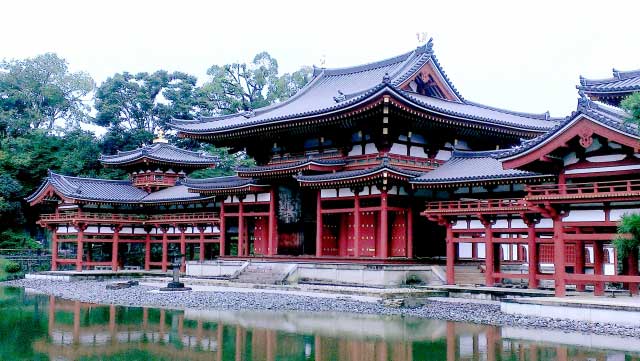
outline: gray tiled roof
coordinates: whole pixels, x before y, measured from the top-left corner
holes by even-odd
[[[30,201],[36,198],[41,191],[45,189],[48,184],[52,185],[56,191],[69,198],[86,201],[105,201],[117,203],[135,203],[141,201],[148,193],[140,189],[133,186],[129,180],[111,180],[65,176],[50,171],[48,176],[41,187],[31,196],[26,200]]]
[[[109,180],[94,178],[89,178],[66,176],[49,171],[49,175],[37,190],[25,200],[30,202],[38,197],[49,185],[53,186],[55,190],[64,196],[72,199],[89,202],[94,201],[108,203],[138,204],[159,203],[173,201],[190,201],[208,198],[195,193],[189,193],[186,186],[179,184],[175,186],[154,192],[149,193],[132,185],[131,181],[127,180]]]
[[[101,155],[100,160],[103,164],[110,165],[123,165],[137,162],[143,159],[165,163],[174,163],[181,166],[188,165],[195,165],[208,166],[216,164],[217,158],[213,156],[203,153],[185,150],[166,143],[154,143],[129,151],[119,151],[114,155]]]
[[[563,121],[559,123],[550,131],[538,137],[528,140],[523,141],[521,145],[501,151],[498,158],[507,158],[530,150],[544,143],[569,127],[575,121],[579,119],[581,115],[587,116],[595,121],[600,123],[606,127],[610,128],[633,137],[640,138],[640,131],[637,125],[627,121],[631,115],[625,111],[619,108],[600,102],[590,100],[586,98],[581,98],[578,103],[577,110],[574,112]]]
[[[604,79],[588,79],[580,76],[580,84],[576,87],[589,93],[607,93],[640,91],[640,70],[624,71],[613,69],[613,77]]]
[[[384,163],[375,167],[365,169],[344,171],[338,172],[315,175],[299,175],[295,177],[301,183],[310,182],[338,181],[374,175],[386,171],[410,178],[416,177],[424,173],[422,172],[414,171],[401,168]]]
[[[407,98],[406,92],[399,93],[399,86],[417,72],[421,67],[430,62],[443,74],[446,85],[457,96],[456,102],[447,102],[440,104],[436,98],[417,96],[411,100],[423,106],[425,110],[431,111],[440,107],[445,114],[480,121],[488,121],[498,125],[513,126],[530,130],[542,130],[552,128],[555,122],[549,120],[547,115],[542,116],[499,110],[465,100],[459,94],[443,72],[430,46],[423,46],[411,52],[389,59],[364,65],[339,69],[321,69],[312,81],[295,95],[284,102],[247,112],[215,117],[206,117],[194,120],[173,120],[172,127],[185,134],[203,134],[220,133],[268,124],[277,123],[348,109],[376,95],[385,88],[395,91],[396,95]],[[335,99],[340,93],[344,95],[344,99]],[[451,104],[460,104],[459,108]],[[431,98],[435,103],[431,104]]]
[[[502,153],[496,151],[476,152],[469,152],[455,151],[450,159],[438,168],[411,180],[411,183],[422,184],[443,184],[473,181],[481,181],[503,179],[531,178],[542,176],[538,173],[513,169],[503,169],[501,161],[495,158]]]
[[[539,114],[516,112],[492,107],[469,101],[463,103],[450,101],[404,91],[401,93],[419,105],[429,110],[450,116],[479,121],[486,123],[500,125],[505,125],[520,128],[528,129],[547,130],[552,128],[563,118],[551,118],[548,112]]]
[[[181,183],[190,189],[197,191],[198,190],[208,190],[225,189],[242,187],[249,185],[258,185],[255,179],[235,176],[225,176],[219,177],[196,179],[188,178]]]
[[[178,184],[175,186],[166,188],[149,194],[141,200],[144,204],[153,203],[157,203],[177,201],[185,201],[202,200],[211,197],[207,196],[202,196],[197,193],[189,192],[188,187],[182,184]]]
[[[261,166],[241,167],[236,168],[236,172],[249,173],[254,172],[256,173],[268,171],[279,170],[294,170],[298,168],[303,167],[310,165],[329,166],[337,166],[346,164],[345,160],[341,158],[337,159],[313,159],[304,159],[299,161],[283,163],[279,164],[273,164]]]

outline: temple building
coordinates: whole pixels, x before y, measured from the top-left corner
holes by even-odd
[[[195,179],[184,176],[191,170],[215,165],[214,157],[185,151],[160,142],[132,151],[102,157],[103,165],[126,168],[131,174],[129,181],[110,181],[69,177],[52,173],[39,190],[28,199],[31,204],[48,204],[55,213],[43,214],[40,223],[53,231],[54,265],[73,264],[79,270],[98,266],[127,267],[129,255],[140,253],[138,267],[165,269],[170,248],[187,255],[186,259],[204,263],[211,259],[258,259],[285,262],[301,262],[394,265],[446,265],[444,283],[457,284],[456,266],[474,264],[487,286],[511,279],[524,279],[531,288],[552,280],[558,295],[563,295],[568,285],[602,294],[605,282],[624,282],[636,294],[639,281],[637,256],[628,257],[621,271],[611,244],[619,218],[625,213],[640,212],[640,155],[640,134],[637,127],[625,121],[630,115],[617,106],[623,97],[640,89],[640,72],[614,72],[613,79],[595,80],[580,79],[578,110],[564,118],[499,109],[465,99],[444,72],[430,42],[410,52],[370,64],[338,69],[315,68],[312,81],[290,99],[273,105],[230,115],[173,121],[171,125],[181,136],[245,152],[257,161],[255,166],[237,168],[235,176]],[[61,258],[62,244],[71,244],[75,259]],[[107,261],[94,260],[94,244],[111,258]]]

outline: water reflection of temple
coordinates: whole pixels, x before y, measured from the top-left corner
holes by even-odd
[[[50,297],[48,312],[48,339],[40,339],[34,343],[35,351],[47,355],[50,360],[73,360],[96,357],[103,360],[118,359],[133,352],[145,359],[268,361],[277,360],[354,361],[487,360],[529,360],[534,361],[557,360],[594,361],[640,360],[640,345],[627,342],[624,351],[602,351],[592,348],[581,348],[560,344],[567,340],[534,341],[539,331],[408,318],[359,315],[276,312],[184,311],[90,305],[78,302],[60,300]]]

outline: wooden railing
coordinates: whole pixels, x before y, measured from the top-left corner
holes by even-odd
[[[522,199],[485,199],[481,200],[466,200],[446,201],[426,202],[426,208],[423,214],[461,213],[487,213],[509,211],[527,210],[528,206]]]
[[[554,184],[552,185],[529,185],[525,188],[528,193],[526,199],[534,199],[575,197],[594,198],[600,195],[605,196],[613,194],[628,193],[631,195],[640,195],[640,179],[632,180],[608,181],[581,183]]]
[[[147,222],[156,222],[179,221],[206,221],[219,220],[218,214],[214,212],[205,212],[203,213],[184,213],[168,214],[152,215],[148,217]]]
[[[425,158],[388,153],[386,156],[390,165],[396,165],[396,166],[431,170],[436,168],[443,164],[442,161],[431,158]],[[381,164],[384,158],[380,153],[373,154],[350,156],[345,159],[348,161],[347,167],[356,167],[364,165],[374,165]]]
[[[174,186],[178,178],[177,176],[171,176],[163,175],[159,176],[152,174],[145,174],[143,175],[134,175],[132,181],[134,186],[145,186],[149,185],[154,186]]]
[[[148,216],[146,215],[122,214],[106,213],[98,213],[84,212],[80,213],[74,212],[65,212],[57,214],[41,214],[40,221],[44,223],[54,223],[68,221],[101,222],[128,223],[143,223],[141,224],[160,222],[158,223],[174,222],[178,222],[217,221],[219,220],[218,214],[214,212],[192,213],[161,214]]]

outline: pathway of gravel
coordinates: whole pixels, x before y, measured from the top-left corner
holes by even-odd
[[[613,324],[592,323],[566,320],[513,315],[502,313],[499,305],[467,302],[430,301],[421,307],[413,308],[393,308],[374,303],[353,300],[346,296],[342,298],[317,297],[302,295],[276,293],[213,291],[202,291],[163,293],[154,292],[157,288],[142,285],[120,290],[106,290],[105,286],[111,282],[84,281],[74,282],[59,282],[47,280],[23,280],[5,282],[4,285],[29,288],[61,298],[99,304],[113,304],[125,306],[140,306],[179,309],[252,310],[264,310],[320,312],[326,311],[386,315],[399,315],[501,326],[514,326],[532,328],[547,328],[598,334],[640,337],[640,328]]]

